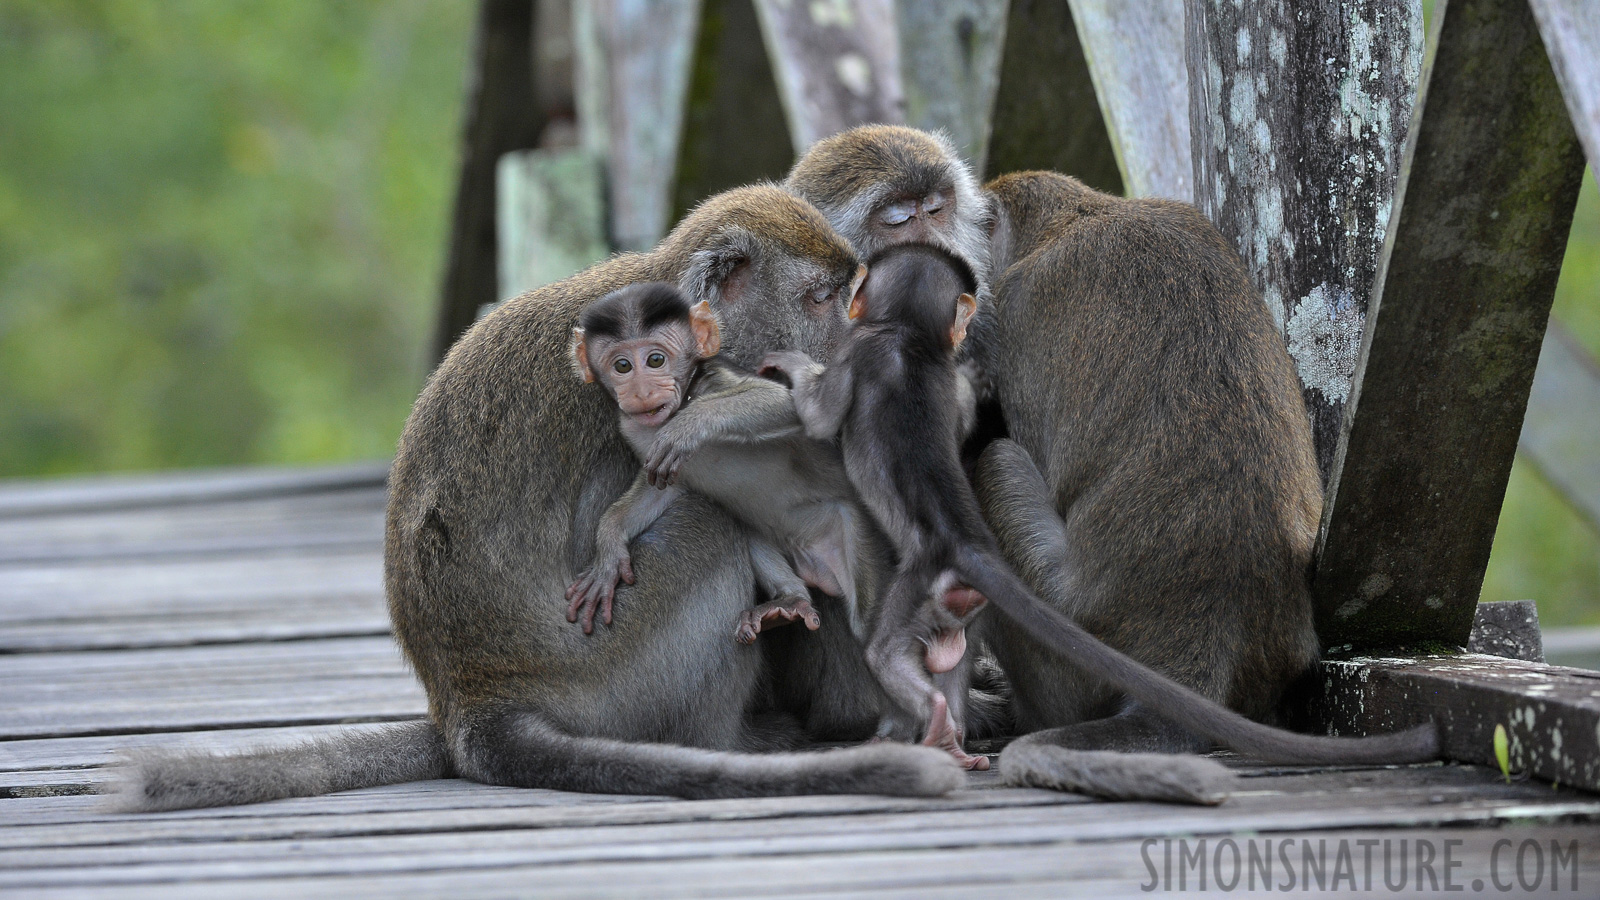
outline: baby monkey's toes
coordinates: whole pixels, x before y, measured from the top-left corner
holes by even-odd
[[[744,644],[753,643],[763,630],[788,624],[802,620],[807,628],[814,631],[820,627],[820,617],[808,597],[789,597],[774,600],[743,611],[736,632],[735,639]]]

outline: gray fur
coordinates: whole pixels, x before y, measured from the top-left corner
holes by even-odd
[[[1115,800],[1146,800],[1216,806],[1225,800],[1237,777],[1220,763],[1199,756],[1105,751],[1070,750],[1023,737],[1009,745],[1000,758],[999,771],[1006,784],[1022,787],[1038,787],[1088,794]]]
[[[108,809],[119,812],[141,812],[234,805],[321,794],[355,788],[447,777],[451,772],[441,735],[430,722],[422,721],[393,725],[376,731],[341,735],[286,747],[266,747],[223,755],[197,751],[177,751],[155,748],[124,752],[112,769],[107,800]]]

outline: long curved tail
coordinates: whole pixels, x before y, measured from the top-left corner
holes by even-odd
[[[830,750],[777,753],[748,753],[570,735],[548,725],[532,712],[509,712],[468,730],[461,744],[460,772],[466,777],[493,784],[598,793],[654,794],[703,799],[821,794],[866,793],[905,796],[935,796],[960,788],[965,775],[948,754],[933,748],[885,743]]]
[[[420,720],[369,731],[354,732],[280,748],[264,748],[238,753],[154,750],[128,751],[114,768],[109,804],[118,811],[142,812],[245,804],[283,798],[320,795],[337,791],[445,777],[452,773],[442,735],[430,721]]]
[[[961,551],[956,569],[963,579],[1036,637],[1085,669],[1096,673],[1162,717],[1196,735],[1268,762],[1302,764],[1389,764],[1424,761],[1439,758],[1438,732],[1432,723],[1395,733],[1358,738],[1318,736],[1291,732],[1258,723],[1163,676],[1110,647],[1036,597],[1000,560],[975,549]]]

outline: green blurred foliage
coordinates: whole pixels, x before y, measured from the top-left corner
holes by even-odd
[[[473,4],[440,0],[314,3],[105,0],[7,0],[0,8],[0,475],[151,469],[226,463],[327,461],[388,456],[422,379],[445,244]],[[1600,540],[1528,465],[1514,468],[1483,599],[1537,598],[1547,624],[1600,623]],[[1587,178],[1554,313],[1600,356],[1600,196]]]
[[[473,5],[419,0],[389,3],[147,2],[8,0],[0,9],[0,475],[162,468],[222,463],[323,461],[388,455],[421,381],[444,244]]]
[[[1513,468],[1481,597],[1483,601],[1536,599],[1544,626],[1600,625],[1600,533],[1565,502],[1526,459],[1519,455]],[[1593,354],[1600,358],[1600,193],[1592,167],[1583,184],[1551,317],[1566,327]],[[1600,410],[1573,410],[1572,415],[1600,416]]]

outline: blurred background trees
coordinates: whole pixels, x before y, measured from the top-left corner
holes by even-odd
[[[474,6],[440,0],[322,4],[10,0],[0,7],[0,477],[226,464],[327,462],[388,456],[425,373],[446,242]],[[1546,625],[1600,623],[1600,536],[1555,494],[1532,467],[1519,460],[1512,476],[1482,599],[1536,598]],[[1600,197],[1591,174],[1579,205],[1553,315],[1600,356]]]

